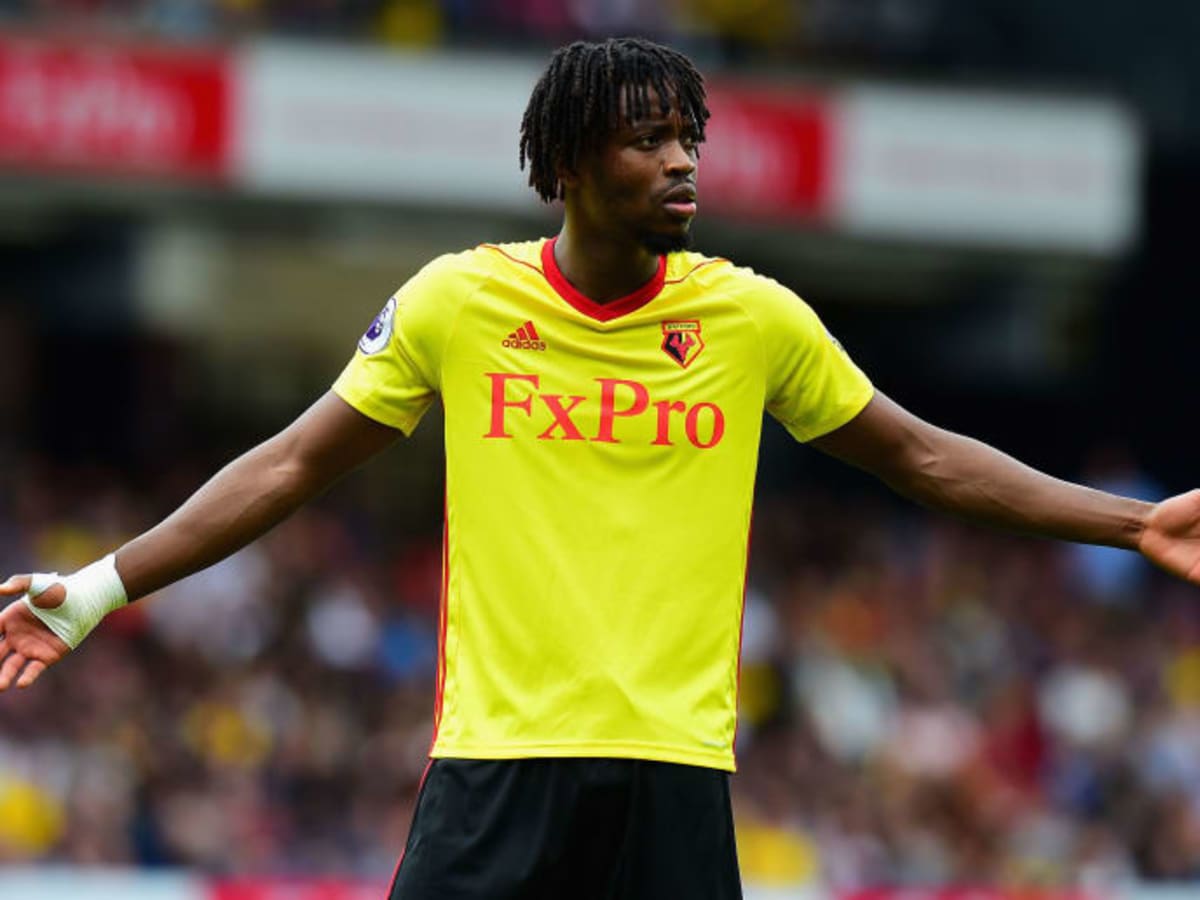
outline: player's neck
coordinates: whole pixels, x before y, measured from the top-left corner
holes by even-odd
[[[657,270],[659,257],[635,241],[614,240],[609,236],[585,234],[565,221],[554,248],[556,262],[564,277],[581,293],[594,302],[604,304],[635,292],[653,278]]]

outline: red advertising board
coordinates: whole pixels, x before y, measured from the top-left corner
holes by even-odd
[[[379,900],[387,891],[386,883],[329,879],[281,879],[260,878],[211,882],[207,900]]]
[[[710,88],[708,102],[712,115],[700,161],[701,202],[708,210],[751,219],[820,219],[826,214],[831,194],[832,133],[830,109],[833,103],[827,95],[772,91],[759,88],[718,84]]]
[[[219,52],[63,44],[0,38],[0,167],[217,179],[225,174],[229,136],[231,80],[227,58]]]
[[[1106,900],[1110,895],[1089,891],[1070,889],[1059,890],[1034,888],[945,887],[904,887],[900,888],[877,888],[841,893],[839,900]]]

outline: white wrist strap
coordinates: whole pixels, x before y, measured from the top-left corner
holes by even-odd
[[[116,570],[114,554],[109,555],[71,575],[61,578],[55,573],[35,573],[31,578],[31,586],[24,598],[27,608],[73,650],[106,614],[128,603],[125,588]],[[30,601],[58,582],[66,587],[66,598],[57,608],[41,609]]]

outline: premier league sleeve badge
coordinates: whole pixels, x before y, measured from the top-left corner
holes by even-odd
[[[396,300],[393,296],[387,302],[383,309],[374,319],[371,324],[358,343],[359,350],[366,355],[373,355],[386,347],[391,339],[396,308]]]

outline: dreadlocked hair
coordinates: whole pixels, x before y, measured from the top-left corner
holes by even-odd
[[[557,174],[560,167],[574,170],[583,154],[619,125],[623,112],[630,121],[650,117],[651,89],[657,95],[660,115],[668,115],[673,106],[695,132],[698,143],[705,139],[705,125],[710,115],[706,106],[703,78],[689,59],[681,53],[642,38],[612,38],[601,43],[575,42],[555,51],[544,73],[535,85],[521,123],[520,168],[529,163],[529,183],[545,203],[565,196]]]

